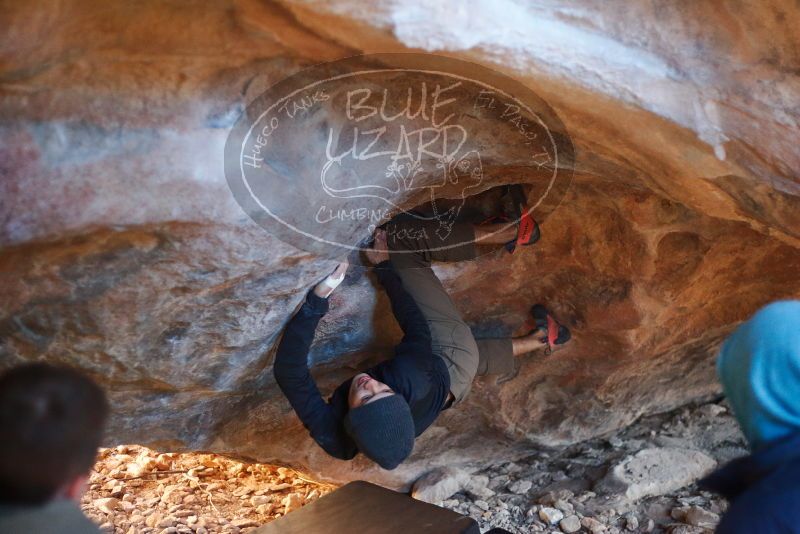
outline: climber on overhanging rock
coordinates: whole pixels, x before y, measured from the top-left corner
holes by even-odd
[[[376,231],[374,243],[366,256],[376,267],[376,273],[390,300],[393,312],[404,334],[393,358],[366,370],[341,384],[326,404],[312,379],[306,364],[307,355],[317,324],[328,308],[328,297],[344,277],[348,264],[341,263],[332,274],[310,291],[304,304],[288,325],[278,349],[274,366],[274,373],[279,386],[314,439],[328,454],[341,459],[352,459],[359,451],[386,469],[393,469],[409,456],[415,439],[436,419],[440,412],[465,398],[476,375],[511,373],[514,369],[514,357],[540,349],[550,350],[570,339],[569,330],[555,321],[540,304],[533,307],[534,329],[524,337],[476,340],[431,268],[431,261],[461,261],[475,258],[475,240],[488,244],[507,244],[518,230],[511,226],[476,226],[459,222],[444,240],[435,235],[436,223],[402,215]]]

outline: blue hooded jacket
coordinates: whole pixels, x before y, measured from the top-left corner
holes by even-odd
[[[723,345],[717,364],[717,369],[725,394],[733,408],[734,413],[752,449],[756,451],[773,441],[800,431],[800,301],[781,301],[766,306],[736,330]]]
[[[717,529],[717,533],[800,533],[800,301],[782,301],[768,305],[737,329],[723,344],[717,364],[718,373],[725,393],[753,453],[749,456],[735,460],[702,481],[701,486],[720,493],[732,503]]]

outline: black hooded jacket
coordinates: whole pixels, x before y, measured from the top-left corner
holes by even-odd
[[[364,371],[377,380],[386,384],[408,402],[414,422],[416,437],[429,427],[439,414],[448,396],[450,385],[449,377],[444,359],[432,353],[430,329],[417,304],[405,290],[389,261],[378,264],[375,271],[390,300],[394,315],[404,333],[402,340],[395,348],[394,357]],[[310,291],[300,309],[288,324],[278,348],[273,370],[277,383],[314,440],[331,456],[341,459],[352,459],[359,451],[344,429],[343,421],[348,411],[348,393],[352,378],[339,385],[326,403],[308,370],[307,357],[318,322],[328,310],[328,299],[320,298]]]

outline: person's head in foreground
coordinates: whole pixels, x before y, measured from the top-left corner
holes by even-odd
[[[108,413],[108,405],[104,392],[91,380],[76,370],[43,364],[31,364],[14,368],[0,375],[0,503],[4,505],[36,506],[60,499],[79,501],[85,487],[89,472],[94,463]]]
[[[738,328],[724,343],[718,361],[718,373],[726,396],[752,450],[756,452],[771,443],[800,431],[800,301],[782,301],[766,306]]]
[[[402,396],[394,392],[388,385],[377,380],[364,372],[353,377],[348,390],[348,400],[349,410],[344,422],[345,430],[362,453],[385,469],[394,469],[409,456],[413,448],[415,436],[415,427],[408,403]]]
[[[722,494],[732,502],[719,527],[719,532],[800,532],[800,301],[781,301],[766,306],[739,327],[723,344],[717,363],[717,371],[726,396],[752,452],[750,456],[735,460],[704,480],[701,484]]]

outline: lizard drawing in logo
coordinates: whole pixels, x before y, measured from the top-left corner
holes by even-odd
[[[468,136],[465,128],[455,123],[439,127],[424,127],[408,131],[404,125],[397,126],[393,135],[387,124],[365,130],[356,127],[351,131],[330,129],[326,151],[327,160],[320,173],[322,188],[331,197],[339,199],[378,199],[387,204],[390,210],[398,212],[403,210],[401,203],[415,193],[426,189],[432,214],[424,215],[414,211],[406,212],[415,217],[438,222],[436,233],[442,240],[449,235],[468,197],[482,184],[484,177],[480,153],[476,149],[464,150]],[[338,147],[347,147],[343,152],[336,153]]]

